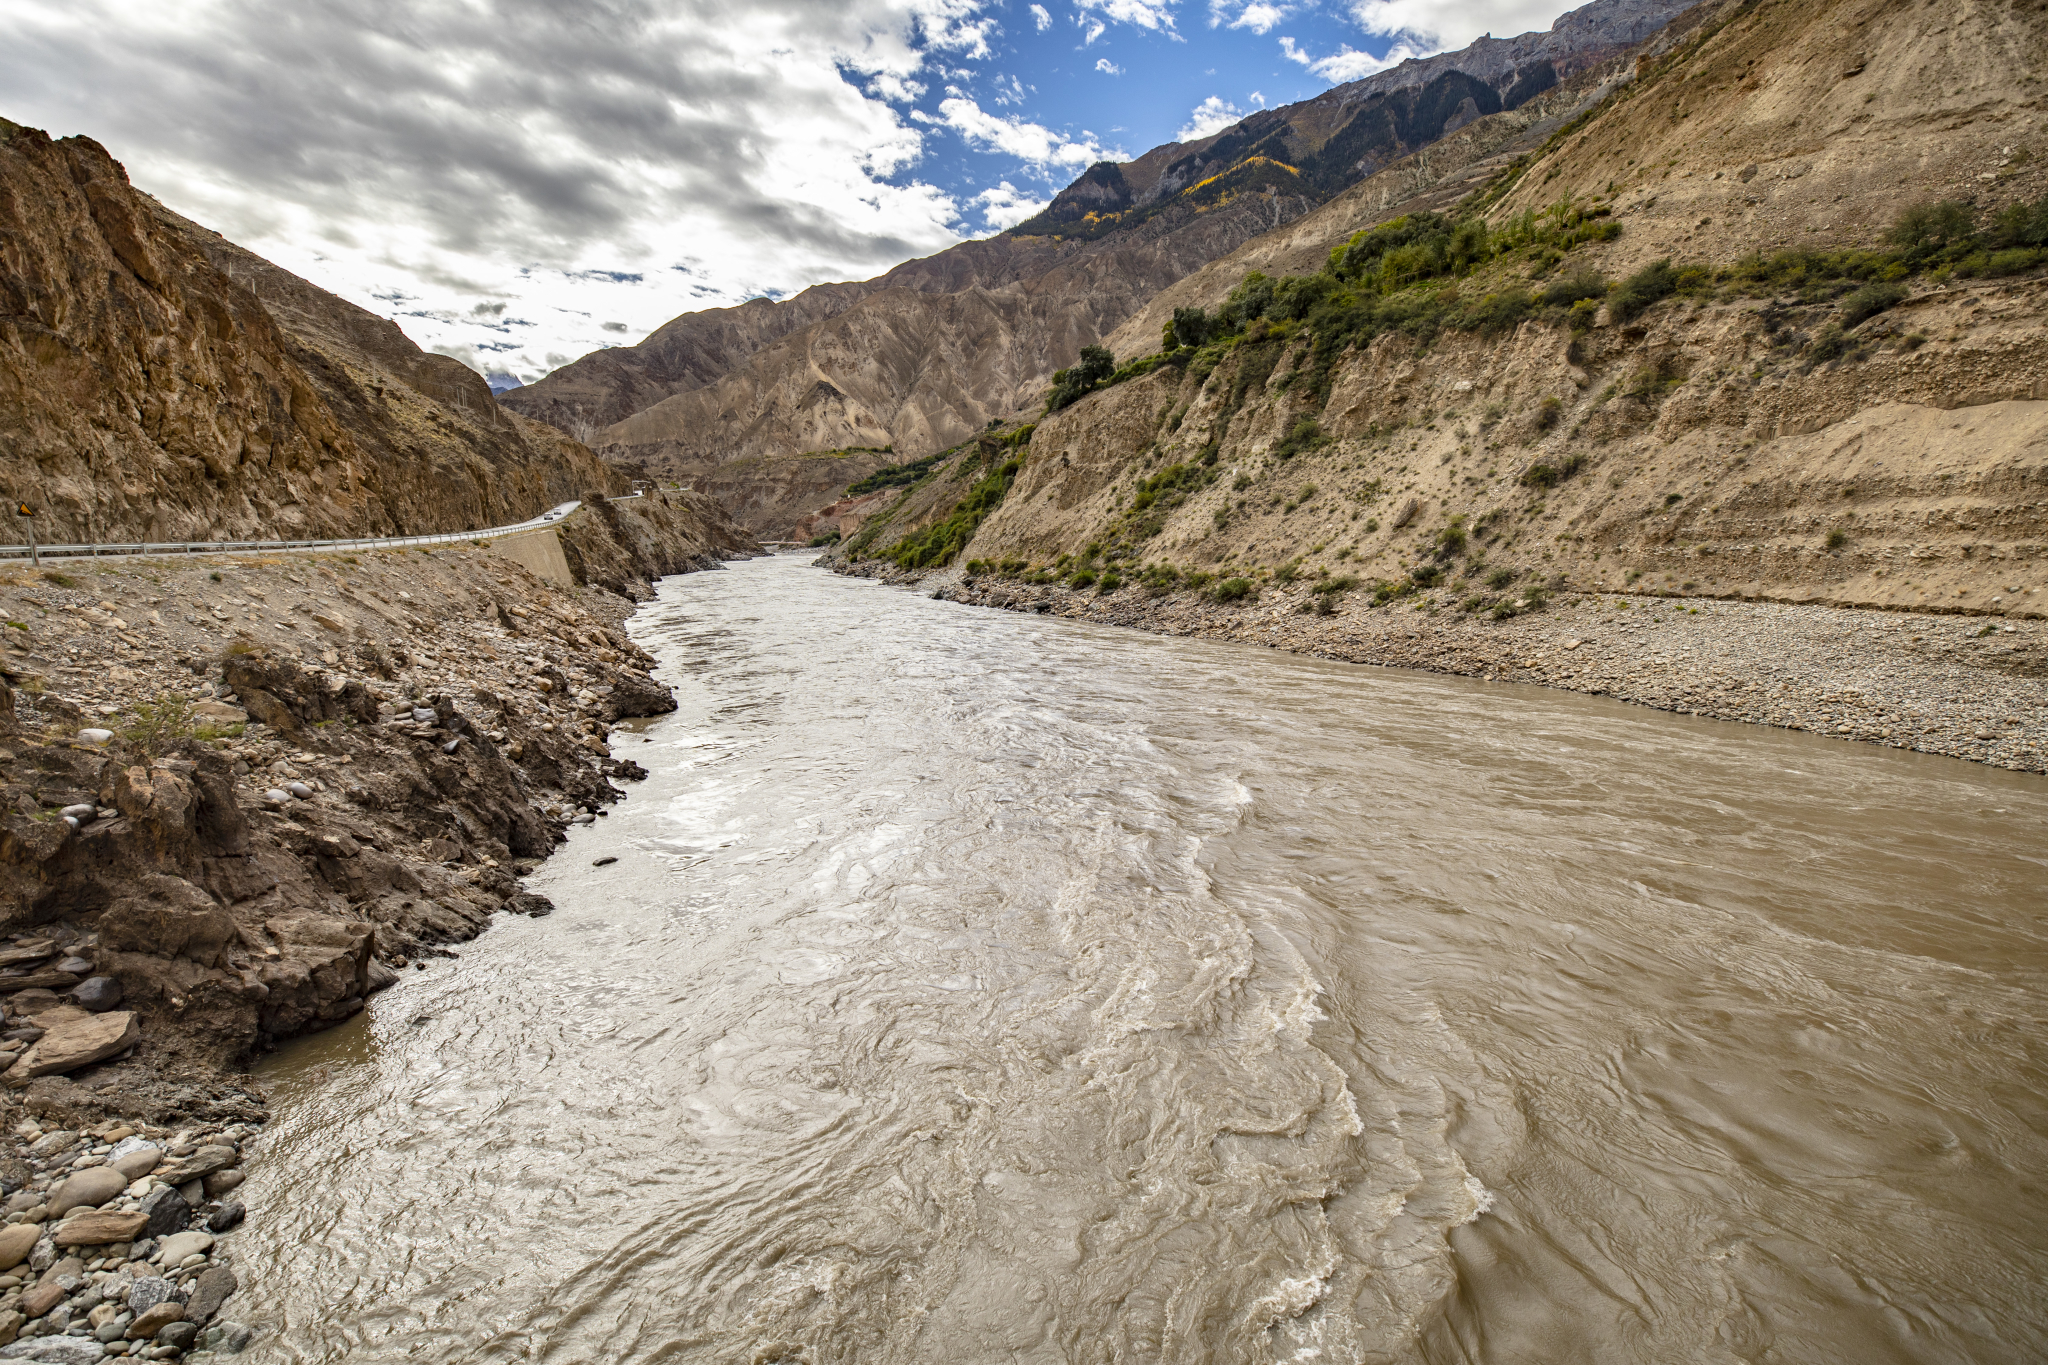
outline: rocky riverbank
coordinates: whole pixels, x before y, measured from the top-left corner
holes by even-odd
[[[1333,659],[1560,687],[1688,715],[1774,726],[1976,761],[2020,771],[2048,773],[2048,631],[2043,622],[1629,594],[1566,592],[1538,610],[1501,620],[1460,612],[1443,594],[1431,593],[1374,608],[1365,592],[1319,593],[1315,580],[1264,583],[1250,598],[1229,605],[1187,590],[1154,597],[1135,584],[1104,593],[983,576],[968,579],[956,571],[928,580],[936,595],[971,604],[1052,614],[1174,635],[1232,640]],[[874,571],[873,561],[841,572]]]
[[[0,1156],[0,1183],[8,1192],[0,1248],[0,1357],[83,1365],[110,1358],[205,1361],[216,1354],[239,1354],[252,1338],[252,1329],[226,1315],[238,1287],[230,1235],[246,1216],[239,1197],[244,1149],[257,1132],[254,1122],[172,1128],[107,1120],[84,1131],[42,1125],[31,1117],[15,1128],[8,1155]]]
[[[617,723],[675,709],[622,626],[654,577],[753,549],[739,532],[708,545],[644,506],[617,504],[564,531],[564,554],[582,583],[552,583],[484,547],[339,555],[74,562],[0,571],[0,1001],[0,1129],[16,1135],[12,1158],[0,1138],[0,1356],[70,1362],[239,1350],[248,1332],[214,1317],[235,1281],[218,1237],[238,1223],[241,1156],[267,1113],[246,1061],[282,1039],[345,1021],[406,972],[482,931],[499,912],[544,916],[553,907],[521,885],[573,823],[593,823],[641,776]]]

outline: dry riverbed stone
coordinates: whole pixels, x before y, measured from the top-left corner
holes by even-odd
[[[97,1208],[122,1194],[132,1179],[115,1167],[103,1166],[84,1170],[63,1181],[51,1196],[48,1206],[50,1217],[57,1218],[74,1208],[83,1207]]]
[[[41,1228],[34,1223],[22,1223],[0,1228],[0,1271],[10,1271],[19,1266],[34,1248],[40,1238]]]
[[[149,1219],[143,1212],[101,1211],[82,1214],[61,1222],[52,1237],[58,1247],[99,1246],[124,1241],[131,1242],[144,1233]]]

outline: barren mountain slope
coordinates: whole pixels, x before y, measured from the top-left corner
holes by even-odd
[[[675,396],[606,430],[604,454],[666,476],[691,479],[726,461],[849,447],[893,445],[900,458],[912,458],[956,444],[993,419],[1036,404],[1053,372],[1114,326],[1160,287],[1272,223],[1287,210],[1264,196],[1248,196],[1213,212],[1155,219],[1142,230],[1093,244],[1038,276],[997,289],[975,288],[937,295],[898,288],[870,295],[838,315],[783,338],[713,385]]]
[[[424,355],[388,322],[355,308],[170,213],[131,187],[121,166],[88,138],[53,141],[38,131],[0,123],[0,431],[12,458],[9,494],[36,504],[43,539],[107,540],[369,534],[464,529],[514,521],[590,489],[622,490],[623,478],[561,433],[500,411],[479,376],[446,357]]]
[[[500,396],[503,405],[589,440],[601,429],[674,394],[711,384],[777,339],[840,313],[871,294],[892,288],[940,294],[973,287],[994,288],[1036,275],[1085,248],[1078,242],[1004,236],[960,245],[931,257],[909,261],[870,281],[819,284],[783,301],[756,299],[734,307],[682,314],[634,345],[593,352],[528,385]]]

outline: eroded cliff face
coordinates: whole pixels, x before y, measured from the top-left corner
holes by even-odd
[[[9,496],[35,504],[43,541],[373,535],[476,528],[516,521],[590,488],[624,492],[625,479],[563,433],[500,410],[482,379],[451,358],[422,354],[391,324],[318,289],[163,209],[131,186],[122,167],[91,139],[52,140],[39,131],[0,124],[0,437],[8,451]]]
[[[1302,382],[1308,347],[1296,341],[1246,345],[1208,377],[1170,368],[1091,397],[1038,425],[1018,484],[961,557],[1046,563],[1098,541],[1130,544],[1135,562],[1270,570],[1298,558],[1306,568],[1394,582],[1423,564],[1444,569],[1443,606],[1482,591],[1490,573],[1572,586],[1899,608],[2041,614],[2048,604],[2048,281],[1929,291],[1888,319],[1880,352],[1858,363],[1805,370],[1785,364],[1784,325],[1814,322],[1758,302],[1662,305],[1629,327],[1601,326],[1582,336],[1531,321],[1505,341],[1445,336],[1428,348],[1392,335],[1341,361],[1324,407]],[[1132,506],[1141,481],[1177,463],[1200,473],[1142,510]],[[1304,415],[1317,417],[1329,443],[1283,456],[1284,437]],[[1439,555],[1454,517],[1469,549]]]

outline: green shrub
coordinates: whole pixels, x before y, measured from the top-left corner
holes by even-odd
[[[1840,322],[1841,328],[1853,328],[1869,318],[1889,309],[1908,297],[1910,291],[1902,285],[1892,281],[1873,281],[1852,292],[1842,300]]]
[[[1669,259],[1652,263],[1615,286],[1608,297],[1610,317],[1617,322],[1626,322],[1634,319],[1653,305],[1677,291],[1678,276]]]
[[[44,570],[40,576],[44,581],[60,588],[70,588],[78,586],[79,580],[70,575],[58,570]]]
[[[186,740],[194,737],[195,724],[189,699],[167,694],[135,707],[135,718],[122,732],[123,736],[149,757],[161,756]]]
[[[1844,529],[1837,527],[1829,531],[1826,538],[1826,548],[1830,551],[1838,551],[1848,543],[1848,535]]]
[[[1487,585],[1496,590],[1504,589],[1514,582],[1519,574],[1519,570],[1509,567],[1501,567],[1489,574],[1486,580]]]
[[[1091,570],[1084,569],[1072,574],[1066,582],[1069,587],[1077,590],[1086,588],[1095,584],[1098,576]]]
[[[1105,594],[1118,590],[1123,584],[1123,579],[1119,574],[1113,571],[1104,571],[1097,581],[1098,593]]]
[[[1055,373],[1053,387],[1048,397],[1046,410],[1048,414],[1060,411],[1086,395],[1116,371],[1113,354],[1101,346],[1083,347],[1077,365]]]
[[[1447,525],[1438,532],[1436,539],[1436,554],[1439,559],[1446,559],[1463,552],[1467,544],[1467,532],[1465,528],[1465,519],[1461,514],[1452,517]]]
[[[838,543],[841,538],[841,532],[836,529],[831,531],[815,536],[808,541],[808,547],[814,548],[832,545]]]
[[[1541,401],[1534,418],[1534,425],[1538,431],[1548,431],[1554,428],[1560,419],[1563,405],[1561,400],[1553,396],[1548,396]]]
[[[1240,576],[1226,579],[1216,585],[1211,594],[1212,598],[1219,603],[1232,603],[1256,597],[1257,591],[1256,585],[1249,578]]]
[[[845,491],[845,496],[855,496],[891,487],[903,487],[917,482],[932,472],[960,448],[956,447],[911,462],[885,467],[849,484]]]

